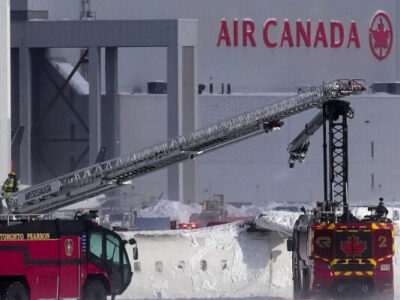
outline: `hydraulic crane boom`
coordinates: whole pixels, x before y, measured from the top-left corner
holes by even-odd
[[[317,88],[312,91],[295,95],[251,112],[245,113],[230,119],[203,129],[197,130],[187,136],[180,136],[162,143],[131,154],[126,157],[120,157],[90,166],[85,168],[25,189],[13,194],[7,200],[10,213],[33,214],[45,213],[89,198],[115,188],[125,182],[137,177],[195,157],[204,153],[224,146],[271,130],[282,125],[280,120],[321,105],[326,102],[362,92],[365,88],[365,82],[361,80],[337,80]]]
[[[337,207],[343,207],[342,221],[349,221],[348,192],[348,132],[347,119],[353,117],[354,113],[348,102],[341,100],[332,100],[323,104],[320,111],[311,121],[306,124],[305,129],[288,145],[289,159],[289,166],[293,167],[296,163],[300,163],[304,161],[310,143],[309,138],[323,125],[324,181],[324,201],[320,207],[322,215],[325,221],[333,222],[336,218],[335,212]]]

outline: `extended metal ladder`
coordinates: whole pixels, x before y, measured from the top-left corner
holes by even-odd
[[[126,157],[121,157],[110,160],[58,177],[37,185],[29,187],[11,195],[7,200],[8,208],[11,213],[32,214],[45,213],[92,197],[117,187],[123,183],[137,177],[195,157],[204,153],[224,146],[271,130],[282,125],[281,120],[312,108],[321,106],[324,102],[338,99],[345,96],[362,92],[365,88],[365,82],[361,80],[337,80],[307,92],[295,95],[251,112],[245,113],[206,128],[195,131],[187,136],[180,136],[157,145],[130,154]]]

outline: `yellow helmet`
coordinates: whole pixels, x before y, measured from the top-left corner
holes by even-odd
[[[12,176],[14,176],[15,178],[16,174],[14,171],[12,171],[7,175]]]

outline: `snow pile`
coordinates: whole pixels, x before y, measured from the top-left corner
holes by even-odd
[[[79,72],[75,72],[69,82],[70,85],[78,95],[88,95],[89,93],[89,85],[88,83],[82,76]],[[70,75],[73,70],[73,66],[69,63],[60,61],[56,59],[51,59],[50,61],[54,68],[58,71],[61,76],[65,79]]]
[[[357,208],[352,208],[351,211],[354,216],[360,219],[361,219],[366,216],[371,215],[371,212],[367,210],[369,209],[366,207],[355,207]],[[397,207],[387,207],[388,211],[388,215],[387,217],[393,220],[397,221],[397,220],[399,217],[399,213],[400,209]]]
[[[290,212],[282,211],[275,211],[271,210],[263,213],[258,216],[254,219],[254,222],[258,228],[276,231],[278,232],[285,233],[288,235],[292,234],[294,224],[296,220],[297,220],[301,213]]]
[[[263,232],[247,232],[248,226],[244,221],[193,230],[146,231],[121,233],[124,239],[133,237],[137,240],[139,249],[139,261],[133,264],[134,274],[132,283],[120,299],[189,298],[237,298],[260,297],[275,297],[292,298],[292,292],[291,253],[286,250],[286,237],[291,233],[294,223],[301,213],[293,212],[268,210],[256,217],[254,221],[257,227],[267,229]],[[394,259],[394,279],[396,283],[400,278],[400,221],[394,221],[396,235],[395,239],[396,253]],[[194,207],[168,201],[163,201],[146,212],[152,212],[152,216],[167,212],[172,206],[176,209],[185,209],[189,211]],[[360,207],[352,210],[353,214],[359,218],[369,214],[368,209]],[[400,286],[395,285],[395,294],[397,300],[400,295]],[[390,217],[396,214],[396,208],[388,208]]]
[[[142,209],[138,211],[138,217],[169,217],[173,220],[180,222],[188,222],[191,214],[200,214],[202,209],[200,204],[191,204],[189,205],[181,203],[177,201],[164,200],[160,200],[155,204],[146,208]],[[252,216],[256,216],[260,214],[265,211],[266,207],[259,207],[250,205],[248,206],[237,207],[227,204],[224,206],[228,216],[233,217]]]
[[[191,214],[196,213],[201,213],[201,206],[197,204],[187,205],[177,201],[161,200],[154,205],[138,211],[138,217],[170,217],[172,221],[173,219],[180,223],[184,222],[188,222]]]
[[[237,217],[250,216],[254,216],[254,217],[264,212],[265,211],[265,207],[259,207],[251,205],[248,205],[239,207],[239,208],[229,204],[228,204],[224,206],[226,207],[225,208],[229,217]]]
[[[120,298],[125,299],[166,298],[234,298],[274,296],[291,297],[291,275],[290,254],[285,250],[286,246],[284,239],[279,235],[273,232],[249,232],[242,221],[228,224],[194,230],[172,230],[168,231],[128,232],[120,233],[125,239],[134,237],[138,241],[139,253],[139,261],[134,264],[135,271],[131,285]]]

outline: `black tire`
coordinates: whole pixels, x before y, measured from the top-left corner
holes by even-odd
[[[29,300],[29,294],[27,289],[25,285],[19,281],[14,281],[16,282],[13,282],[7,287],[5,291],[4,300]]]
[[[88,282],[87,282],[84,288],[84,295],[83,300],[106,300],[107,298],[107,293],[103,283],[98,280],[92,280]]]
[[[386,300],[392,300],[396,299],[394,297],[394,291],[391,293],[378,293],[377,298],[375,299]]]
[[[293,272],[296,273],[293,276],[293,299],[295,299],[296,300],[301,298],[300,291],[301,286],[300,283],[300,276],[298,271],[297,270]]]
[[[302,298],[308,299],[310,296],[310,275],[308,270],[306,268],[304,271],[303,269],[302,284]]]

